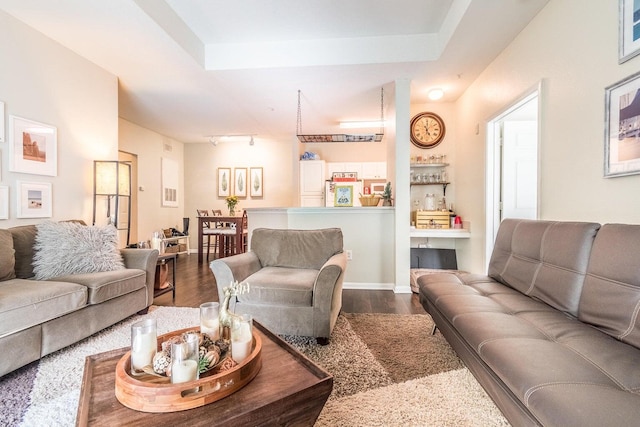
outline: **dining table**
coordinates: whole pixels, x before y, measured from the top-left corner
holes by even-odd
[[[203,231],[205,227],[205,224],[224,223],[231,227],[235,227],[236,232],[234,237],[235,237],[234,245],[232,245],[232,250],[231,255],[242,253],[244,250],[242,243],[243,227],[243,215],[237,216],[198,216],[198,262],[200,265],[203,261]]]

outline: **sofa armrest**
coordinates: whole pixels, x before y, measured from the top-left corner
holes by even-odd
[[[248,277],[262,268],[262,266],[257,256],[254,252],[246,252],[244,253],[235,255],[215,260],[210,263],[210,268],[216,280],[216,284],[219,298],[222,299],[223,289],[235,281],[242,282]]]
[[[341,309],[342,301],[342,284],[347,262],[347,257],[345,251],[334,255],[326,261],[320,270],[314,284],[313,297],[313,305],[316,310],[318,309],[324,313],[328,313],[332,311]]]
[[[147,302],[147,306],[149,306],[153,303],[154,293],[154,284],[157,260],[159,252],[155,249],[121,249],[120,251],[126,268],[143,270],[146,272]]]

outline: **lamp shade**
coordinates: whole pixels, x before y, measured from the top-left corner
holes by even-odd
[[[98,195],[120,195],[129,196],[131,191],[130,184],[131,169],[129,164],[116,161],[94,161],[95,181],[95,193]]]

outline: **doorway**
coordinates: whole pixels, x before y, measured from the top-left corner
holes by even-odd
[[[539,166],[539,105],[540,85],[537,86],[511,105],[504,111],[489,121],[487,136],[487,158],[486,245],[485,268],[488,265],[500,223],[505,218],[537,219],[539,202],[539,180],[538,176]]]

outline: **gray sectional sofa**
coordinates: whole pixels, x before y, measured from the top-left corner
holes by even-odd
[[[150,306],[153,300],[155,270],[158,250],[129,249],[121,250],[125,268],[117,270],[67,275],[46,280],[34,280],[33,260],[37,229],[35,224],[0,230],[0,352],[3,356],[0,360],[0,376],[91,335]]]
[[[421,302],[445,337],[505,415],[513,425],[578,426],[627,426],[640,424],[640,225],[607,224],[521,220],[507,219],[500,225],[487,276],[441,274],[421,276],[418,280]]]

